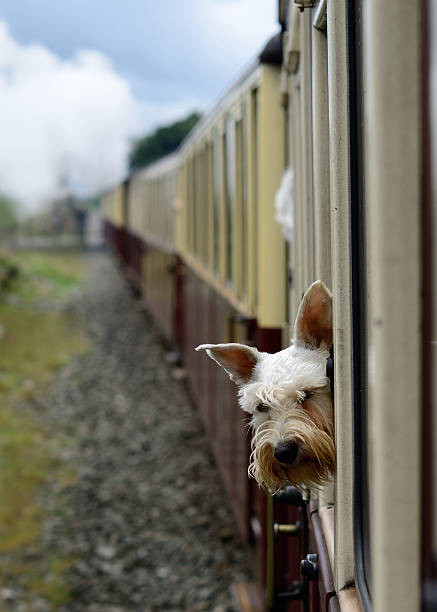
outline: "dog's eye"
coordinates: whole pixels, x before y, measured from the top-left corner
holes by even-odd
[[[313,390],[305,389],[304,389],[297,392],[297,399],[298,403],[304,403],[305,401],[313,396],[315,392]]]
[[[257,404],[256,409],[257,411],[266,413],[267,412],[269,411],[269,406],[265,404],[259,403],[261,404]]]

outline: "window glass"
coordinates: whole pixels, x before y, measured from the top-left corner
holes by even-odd
[[[233,255],[234,225],[233,220],[234,212],[234,200],[235,186],[234,182],[235,172],[235,159],[234,130],[234,125],[229,118],[226,123],[226,129],[223,138],[223,151],[225,157],[223,161],[224,173],[224,178],[226,210],[226,274],[227,280],[231,285],[233,282]]]
[[[192,194],[191,192],[192,200],[193,221],[192,226],[192,236],[193,252],[197,257],[199,253],[199,235],[198,231],[199,211],[199,193],[197,187],[197,162],[196,155],[197,154],[193,153],[192,162]]]
[[[202,232],[203,236],[202,253],[202,258],[206,266],[208,263],[208,250],[209,228],[209,204],[208,195],[209,191],[208,186],[209,177],[208,168],[208,144],[205,144],[202,150],[201,162],[202,168],[202,208],[203,212],[202,225],[203,223]]]
[[[258,144],[258,88],[251,91],[251,134],[252,138],[251,155],[251,180],[252,196],[251,209],[253,217],[252,230],[252,234],[253,238],[250,245],[249,257],[249,261],[253,262],[252,268],[253,272],[251,297],[252,307],[256,308],[258,304],[258,286],[256,273],[258,257],[258,242],[257,238],[258,234]]]
[[[190,169],[189,158],[187,158],[185,165],[185,171],[184,176],[185,184],[186,202],[185,209],[186,235],[186,239],[187,251],[190,252],[191,248],[191,199],[190,195],[191,190],[190,185]]]
[[[221,166],[220,162],[219,141],[217,133],[214,131],[212,152],[213,158],[213,235],[214,245],[213,254],[214,263],[213,265],[215,274],[218,275],[219,271],[219,221],[220,199],[220,176],[221,172],[220,170]]]
[[[207,174],[208,178],[207,185],[207,196],[208,218],[207,232],[208,240],[207,248],[208,258],[208,265],[210,268],[214,268],[214,222],[213,218],[214,212],[214,200],[213,177],[213,149],[212,142],[209,140],[207,147],[206,161],[207,167]]]
[[[243,298],[247,298],[248,288],[248,254],[247,225],[248,221],[247,216],[247,188],[246,183],[247,177],[246,154],[245,146],[246,130],[245,122],[246,120],[245,106],[243,103],[241,120],[236,123],[236,138],[237,160],[237,198],[239,207],[240,223],[241,227],[239,239],[239,258],[240,294]]]

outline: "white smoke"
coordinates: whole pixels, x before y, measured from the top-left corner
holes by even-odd
[[[63,60],[41,45],[22,46],[13,40],[5,24],[0,21],[0,193],[6,194],[22,203],[27,211],[34,211],[47,201],[64,193],[65,188],[79,196],[92,195],[109,185],[120,181],[127,169],[127,157],[130,139],[141,134],[140,110],[125,81],[115,73],[106,57],[96,51],[82,51],[70,60]]]

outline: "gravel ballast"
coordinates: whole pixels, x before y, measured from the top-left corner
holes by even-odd
[[[165,361],[167,350],[156,326],[131,295],[116,265],[106,253],[87,254],[88,281],[84,289],[69,307],[82,316],[90,341],[90,353],[73,360],[59,372],[49,391],[38,399],[40,417],[67,442],[62,449],[63,460],[74,468],[76,476],[72,484],[57,485],[56,492],[47,484],[40,497],[47,512],[37,555],[59,555],[73,559],[67,574],[72,596],[68,602],[55,607],[43,595],[29,602],[21,591],[19,579],[0,590],[5,609],[23,612],[59,610],[65,612],[192,611],[224,612],[232,610],[228,589],[231,583],[250,580],[246,558],[225,493],[207,443],[199,416],[192,404],[184,381],[176,379],[174,368]],[[62,499],[62,512],[51,511]]]

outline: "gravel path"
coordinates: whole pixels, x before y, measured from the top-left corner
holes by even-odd
[[[42,499],[47,510],[58,508],[62,499],[62,511],[47,512],[39,554],[60,553],[74,560],[68,574],[74,597],[67,603],[54,608],[42,597],[27,604],[20,597],[20,584],[15,585],[7,609],[22,612],[42,612],[55,609],[65,612],[198,611],[223,612],[232,610],[228,591],[231,582],[249,579],[245,556],[224,492],[206,442],[198,415],[192,406],[184,383],[173,378],[172,369],[165,361],[165,348],[154,324],[130,296],[118,271],[107,256],[93,253],[88,260],[89,281],[83,295],[76,305],[86,322],[92,348],[88,355],[74,360],[60,372],[49,393],[41,399],[40,415],[68,441],[62,451],[64,458],[76,468],[78,477],[73,484],[46,488]]]

